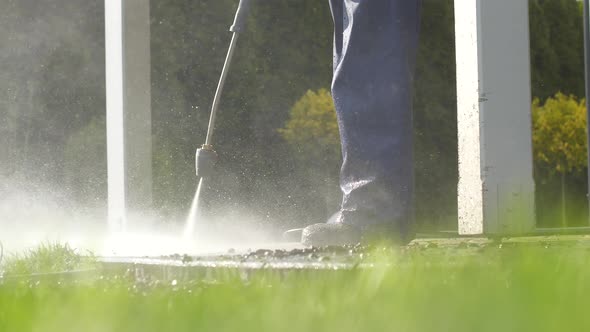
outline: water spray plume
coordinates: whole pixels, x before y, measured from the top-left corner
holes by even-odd
[[[200,218],[199,210],[200,196],[202,189],[204,180],[202,177],[199,181],[192,203],[187,218],[185,226],[183,235],[185,239],[189,239],[193,236],[195,232],[195,228]]]

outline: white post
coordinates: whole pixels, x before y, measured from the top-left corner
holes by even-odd
[[[528,0],[455,0],[458,119],[459,163],[458,203],[459,215],[459,233],[463,235],[478,235],[522,234],[531,232],[535,229],[534,206],[534,185],[532,171],[530,60]]]
[[[105,0],[105,29],[107,116],[108,184],[109,224],[116,229],[124,229],[126,223],[128,210],[144,210],[150,207],[152,200],[151,99],[150,62],[150,21],[149,0]]]

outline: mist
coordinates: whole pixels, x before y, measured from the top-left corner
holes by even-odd
[[[130,211],[126,236],[108,230],[106,201],[107,191],[105,97],[104,2],[100,1],[81,2],[62,0],[48,2],[3,0],[0,18],[1,49],[0,56],[0,107],[3,115],[0,119],[0,209],[0,240],[8,250],[22,250],[46,241],[68,241],[78,246],[109,254],[126,254],[133,243],[138,249],[143,240],[160,233],[159,253],[221,249],[259,241],[273,241],[286,228],[322,220],[330,212],[309,184],[316,180],[292,177],[294,162],[275,131],[286,118],[290,105],[310,84],[304,83],[290,95],[270,94],[264,101],[265,109],[246,119],[244,109],[256,104],[252,96],[262,81],[244,74],[247,59],[252,58],[253,39],[244,38],[238,50],[235,72],[230,73],[226,96],[222,103],[218,134],[220,157],[219,169],[205,199],[207,226],[200,238],[185,246],[174,245],[186,219],[194,191],[194,149],[201,144],[204,137],[209,107],[229,36],[227,26],[232,20],[234,1],[191,3],[187,2],[168,6],[152,3],[152,86],[154,207],[148,211]],[[178,21],[178,15],[199,15],[192,23]],[[328,84],[330,68],[326,66],[321,77]],[[212,15],[217,18],[212,23],[202,20]],[[191,32],[189,40],[181,35]]]

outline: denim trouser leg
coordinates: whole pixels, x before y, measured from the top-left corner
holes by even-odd
[[[342,144],[343,162],[341,173],[341,185],[343,200],[338,222],[367,226],[373,224],[391,224],[402,233],[410,232],[413,220],[413,163],[412,86],[414,65],[418,39],[420,0],[330,0],[335,27],[334,52],[334,72],[332,91],[337,113]]]

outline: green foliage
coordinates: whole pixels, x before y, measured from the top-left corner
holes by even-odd
[[[252,8],[247,32],[241,35],[220,105],[214,140],[215,149],[219,154],[216,179],[210,182],[211,204],[218,204],[221,209],[236,204],[247,206],[253,214],[263,216],[268,220],[297,220],[301,223],[324,218],[322,214],[308,216],[309,211],[317,210],[318,197],[314,197],[313,189],[305,184],[305,179],[295,179],[292,175],[297,162],[277,130],[282,127],[294,102],[309,89],[315,89],[329,85],[331,73],[331,23],[328,4],[316,1],[287,0],[278,2],[257,2]],[[156,154],[154,163],[155,199],[157,206],[180,210],[189,206],[194,190],[194,150],[204,142],[209,111],[231,35],[228,31],[238,2],[231,0],[209,0],[199,1],[181,0],[173,2],[163,2],[152,5],[152,58],[154,150]],[[232,179],[232,187],[221,186],[228,179]]]
[[[0,158],[3,162],[2,175],[26,177],[30,181],[42,181],[49,185],[62,185],[64,180],[63,161],[64,148],[69,136],[75,133],[95,118],[104,115],[104,33],[103,4],[95,1],[83,2],[60,0],[50,3],[40,3],[26,0],[20,1],[8,0],[3,2],[3,9],[0,15],[0,38],[3,42],[3,51],[0,57],[0,111],[10,121],[4,126],[0,126],[0,135],[3,139],[3,146],[0,150]],[[96,155],[86,154],[83,150],[82,157],[99,162]]]
[[[558,91],[577,96],[584,96],[584,73],[580,68],[584,68],[583,49],[583,17],[577,0],[529,0],[530,13],[532,82],[533,95],[543,100],[552,96]]]
[[[294,174],[300,186],[300,190],[306,190],[308,196],[320,195],[315,200],[316,204],[324,201],[326,205],[320,204],[320,208],[325,208],[324,212],[314,217],[316,222],[326,220],[329,214],[333,213],[338,209],[341,202],[341,193],[339,187],[339,172],[341,160],[340,140],[335,108],[330,92],[324,88],[316,91],[309,90],[295,103],[283,128],[278,129],[278,132],[286,143],[289,150],[295,166]]]
[[[327,161],[328,167],[339,167],[334,163],[340,160],[340,139],[334,104],[330,93],[325,89],[321,89],[316,92],[310,90],[302,97],[297,101],[291,110],[289,119],[283,128],[278,131],[296,153],[298,157],[305,159],[306,162],[313,165],[315,161]]]
[[[586,113],[585,100],[578,101],[575,97],[558,93],[553,97],[547,99],[543,105],[539,99],[534,99],[532,108],[533,124],[533,148],[535,165],[536,197],[538,224],[542,226],[554,226],[559,219],[562,226],[587,226],[584,216],[587,216],[586,184],[587,150],[586,123]],[[578,220],[583,223],[575,224]]]
[[[304,166],[304,153],[295,153],[279,130],[289,121],[292,107],[305,92],[329,87],[332,68],[332,22],[327,1],[308,0],[259,1],[253,4],[247,32],[241,35],[221,103],[214,144],[220,155],[218,176],[234,179],[231,189],[220,186],[212,188],[220,205],[230,203],[251,207],[253,213],[283,222],[287,214],[304,223],[326,195],[322,188],[337,181],[337,148],[317,159],[332,170],[325,181],[309,181],[309,172],[323,168]],[[68,183],[73,195],[88,201],[105,194],[103,184],[90,179],[93,168],[105,162],[98,143],[101,128],[95,121],[105,115],[103,2],[7,0],[0,15],[0,34],[6,45],[0,61],[0,109],[6,116],[0,123],[0,175],[9,176],[20,171],[57,184]],[[152,104],[154,199],[157,208],[187,209],[194,191],[194,151],[204,140],[210,107],[231,35],[228,31],[237,5],[236,0],[151,1]],[[414,103],[417,217],[441,228],[452,228],[456,222],[457,145],[453,0],[426,0],[422,9],[421,39],[416,68]],[[532,93],[542,101],[560,91],[568,95],[583,96],[582,16],[576,0],[530,0]],[[88,184],[95,188],[90,190],[81,187]],[[322,218],[321,212],[310,219]]]
[[[277,129],[284,127],[289,120],[293,106],[306,91],[329,87],[331,74],[332,25],[327,2],[312,0],[288,0],[276,2],[258,2],[252,8],[247,33],[242,34],[222,100],[215,137],[216,148],[221,155],[217,170],[221,175],[238,174],[234,189],[215,188],[221,202],[243,203],[272,220],[284,220],[287,214],[303,223],[327,194],[336,195],[338,148],[320,158],[305,155],[307,151],[295,153]],[[155,161],[154,168],[156,200],[160,205],[187,207],[194,191],[193,174],[193,150],[203,142],[209,109],[230,37],[227,27],[231,20],[237,2],[229,0],[210,0],[198,1],[155,2],[152,9],[153,115]],[[426,0],[422,9],[421,39],[416,70],[414,102],[417,218],[438,228],[449,229],[456,226],[457,144],[453,0]],[[576,0],[530,0],[530,11],[532,79],[533,95],[543,100],[559,91],[579,96],[583,95],[582,23]]]
[[[574,96],[568,96],[558,92],[553,98],[548,98],[542,106],[539,99],[534,99],[532,108],[533,124],[533,136],[534,154],[536,161],[547,168],[552,172],[563,173],[582,172],[587,166],[586,111],[585,100],[578,101]]]
[[[536,133],[540,126],[535,119],[540,117],[541,101],[554,97],[557,90],[563,93],[562,99],[574,99],[566,96],[584,96],[583,45],[583,12],[581,8],[582,3],[574,0],[529,0],[530,13],[532,80],[532,95],[538,98],[533,107],[535,172],[537,221],[540,227],[552,227],[565,215],[572,217],[577,215],[581,218],[569,218],[568,224],[572,225],[571,220],[585,220],[581,217],[587,214],[587,180],[581,169],[580,158],[585,158],[585,151],[572,159],[572,156],[566,157],[567,151],[580,150],[585,141],[580,134],[580,126],[586,121],[581,119],[580,123],[569,126],[574,131],[566,132],[559,129],[560,123],[551,123],[551,117],[572,117],[558,111],[552,115],[548,114],[542,115],[547,123],[540,133]],[[558,107],[565,107],[568,102],[573,111],[575,101],[571,100]],[[567,200],[567,214],[563,211]],[[583,222],[578,226],[586,226],[587,222]],[[561,202],[561,210],[556,202]],[[566,187],[568,192],[562,194]],[[554,99],[552,105],[558,102]]]
[[[423,2],[421,26],[421,38],[417,58],[415,81],[414,112],[415,169],[416,185],[415,191],[417,220],[427,229],[452,229],[456,227],[457,213],[457,197],[456,192],[458,177],[457,123],[455,73],[454,0],[431,0]]]
[[[0,264],[0,271],[7,276],[25,276],[33,274],[37,274],[61,272],[65,272],[85,269],[96,268],[96,259],[92,253],[83,256],[66,244],[54,243],[45,243],[33,249],[28,250],[23,253],[15,254],[4,257],[4,261]]]
[[[76,132],[69,136],[65,144],[64,153],[64,183],[68,188],[73,199],[85,204],[105,203],[106,199],[107,183],[107,160],[105,122],[105,115],[92,120],[85,126]],[[94,158],[88,158],[89,155]]]

